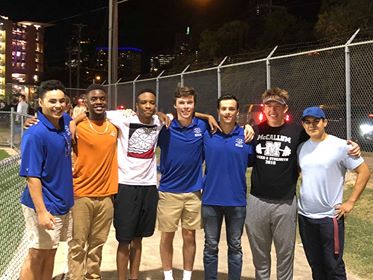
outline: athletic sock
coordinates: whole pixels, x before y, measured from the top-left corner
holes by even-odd
[[[193,271],[189,271],[185,270],[183,272],[183,280],[191,280],[192,272]]]
[[[170,271],[164,271],[164,279],[167,280],[174,280],[172,272],[172,270],[168,270]]]

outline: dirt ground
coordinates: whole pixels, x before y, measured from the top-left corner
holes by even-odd
[[[159,280],[163,279],[159,250],[160,233],[156,230],[155,234],[151,237],[143,240],[143,252],[140,270],[141,271],[139,279],[146,280]],[[102,265],[102,280],[112,280],[117,279],[116,274],[116,252],[117,244],[113,227],[108,241],[104,247]],[[304,254],[301,244],[297,243],[295,250],[294,275],[294,280],[303,280],[312,279],[311,272]],[[251,280],[255,279],[254,269],[249,245],[246,233],[243,234],[242,241],[242,245],[244,254],[243,261],[243,271],[241,280]],[[204,279],[203,268],[203,247],[204,241],[203,230],[197,231],[197,250],[192,280],[200,280]],[[64,242],[57,251],[56,262],[54,274],[56,280],[67,279],[62,277],[67,271],[67,250],[66,245]],[[182,279],[182,245],[180,229],[175,237],[174,246],[174,280]],[[225,227],[223,227],[220,245],[218,274],[218,279],[223,280],[227,280],[227,245],[225,239]],[[272,260],[271,279],[276,279],[276,268],[274,252],[274,248],[272,248]],[[357,280],[361,279],[349,273],[347,266],[348,276],[348,280]]]

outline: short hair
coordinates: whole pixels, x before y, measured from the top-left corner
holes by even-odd
[[[286,104],[288,103],[289,95],[288,91],[285,90],[277,87],[273,87],[275,88],[267,89],[262,95],[262,99],[263,101],[268,98],[273,97],[273,99],[278,99],[282,100]]]
[[[38,95],[41,100],[45,95],[46,92],[54,90],[61,90],[66,96],[66,91],[65,87],[60,80],[48,80],[47,81],[43,81],[40,85],[38,89]]]
[[[237,111],[239,108],[239,103],[238,99],[235,95],[229,94],[226,94],[222,95],[222,96],[218,98],[217,103],[217,109],[221,108],[220,107],[220,102],[223,100],[235,100],[237,104]]]
[[[94,83],[89,86],[88,87],[85,92],[85,93],[87,96],[89,92],[95,90],[99,90],[103,91],[106,95],[107,93],[107,91],[105,87],[100,84],[96,84]]]
[[[136,98],[136,103],[138,103],[138,97],[142,94],[148,92],[152,94],[156,97],[156,94],[154,90],[147,88],[141,90],[137,93]]]
[[[26,96],[22,94],[18,95],[24,100],[26,100]]]
[[[190,96],[192,96],[194,97],[194,101],[196,104],[197,98],[197,94],[194,88],[192,87],[184,86],[181,86],[177,87],[175,92],[174,95],[174,104],[176,103],[176,99],[179,98]]]
[[[70,98],[66,93],[65,95],[65,101],[66,105],[72,104],[71,103],[71,99]]]

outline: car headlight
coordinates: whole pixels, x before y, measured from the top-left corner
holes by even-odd
[[[362,124],[360,125],[360,129],[362,133],[363,134],[368,134],[373,132],[373,125],[369,124]]]

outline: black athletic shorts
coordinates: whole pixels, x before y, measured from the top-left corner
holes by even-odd
[[[114,204],[114,226],[116,230],[116,238],[118,242],[129,242],[136,237],[148,237],[153,235],[155,227],[157,209],[158,199],[158,191],[155,185],[148,186],[128,185],[119,184],[118,193],[115,197]]]

